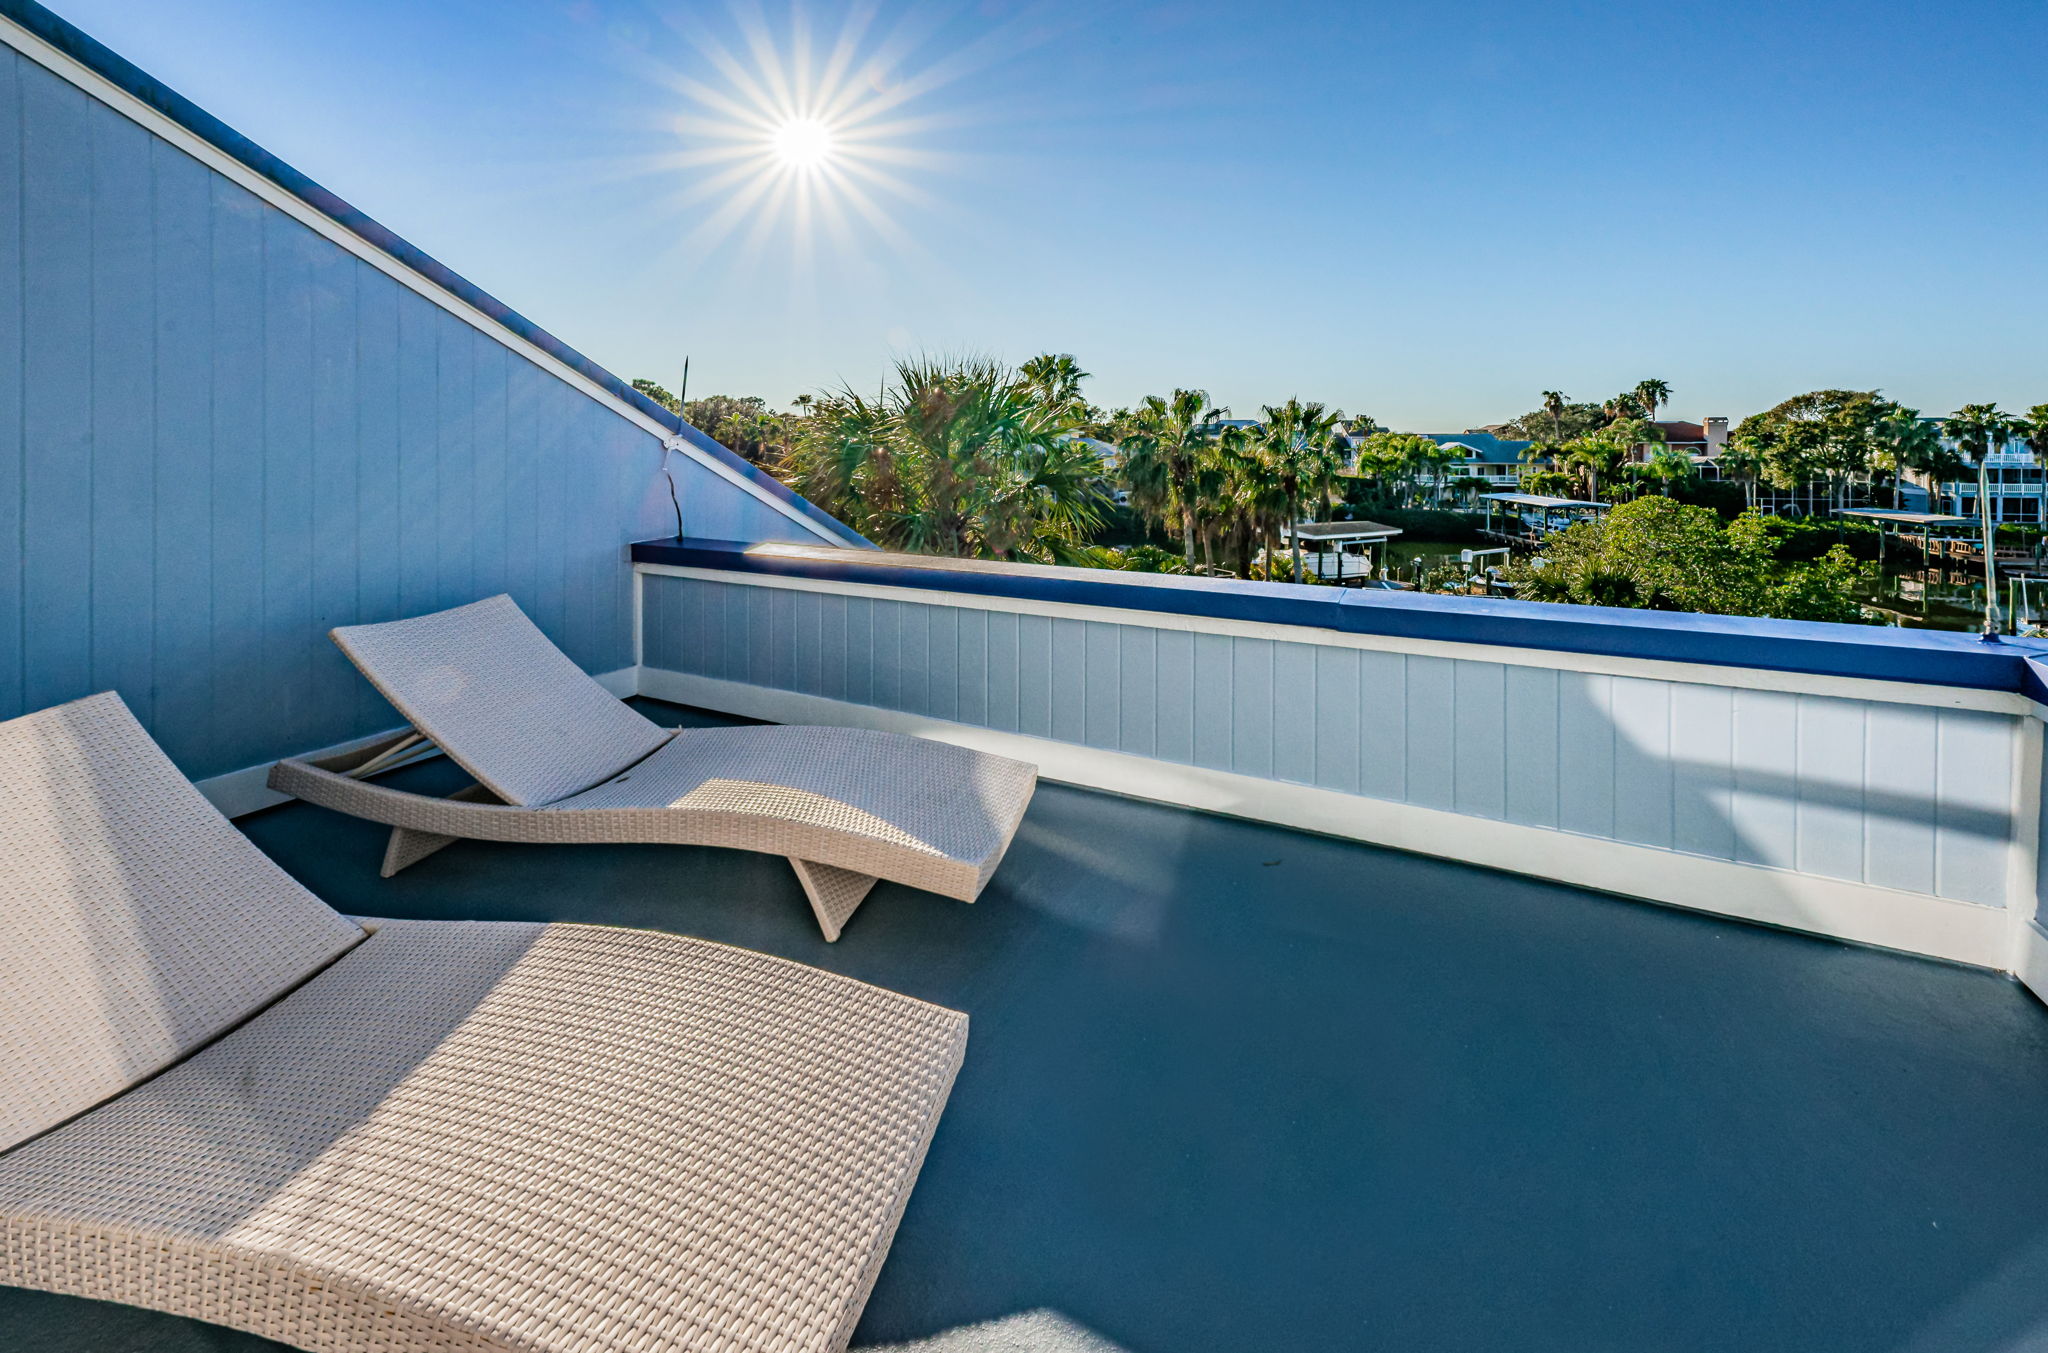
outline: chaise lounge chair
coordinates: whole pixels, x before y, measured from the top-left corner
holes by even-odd
[[[257,851],[185,782],[114,695],[102,695],[0,724],[0,1283],[139,1305],[236,1328],[323,1353],[762,1353],[844,1349],[891,1240],[964,1051],[966,1016],[787,961],[675,935],[577,925],[349,920],[330,910]]]
[[[827,940],[833,941],[877,880],[885,878],[971,903],[984,887],[1014,835],[1036,785],[1036,768],[1023,762],[924,739],[850,728],[791,726],[668,730],[629,709],[568,660],[505,595],[413,619],[335,629],[334,641],[412,726],[402,734],[339,757],[283,760],[269,774],[270,787],[323,806],[393,826],[382,868],[386,878],[459,838],[531,842],[634,842],[722,846],[788,856]],[[432,746],[437,746],[477,782],[449,798],[434,798],[370,783],[364,778]]]

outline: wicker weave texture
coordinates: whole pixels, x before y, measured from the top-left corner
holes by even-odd
[[[107,693],[0,723],[0,1151],[135,1084],[259,1009],[363,938],[361,929],[334,913],[261,854],[199,795],[143,730],[117,695]]]
[[[470,774],[511,805],[546,804],[596,784],[660,748],[668,734],[612,696],[559,651],[507,596],[502,595],[412,619],[334,629],[333,640],[388,700]]]
[[[150,1083],[0,1159],[0,1281],[166,1309],[319,1350],[521,1349],[569,1353],[783,1353],[844,1348],[888,1245],[964,1051],[965,1016],[787,961],[680,937],[595,927],[393,921],[283,1002]]]
[[[593,789],[538,810],[423,796],[337,775],[300,761],[282,761],[269,776],[272,787],[326,807],[415,832],[474,839],[557,843],[630,842],[711,845],[784,855],[970,900],[978,895],[1006,851],[1036,788],[1036,768],[1027,763],[927,740],[855,729],[789,726],[685,730],[654,755]]]

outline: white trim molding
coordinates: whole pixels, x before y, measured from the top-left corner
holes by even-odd
[[[297,197],[13,21],[0,16],[0,43],[14,50],[338,246],[656,438],[666,441],[674,432],[575,369]],[[847,543],[785,501],[766,491],[729,465],[685,442],[678,452],[798,525],[827,545],[846,549]]]
[[[1641,900],[1979,966],[2006,969],[2012,963],[2008,908],[1982,906],[1864,884],[1675,852],[1076,745],[798,693],[643,666],[639,689],[644,696],[780,723],[822,723],[912,734],[1035,762],[1048,780],[1470,863]]]

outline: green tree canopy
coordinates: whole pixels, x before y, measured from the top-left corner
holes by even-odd
[[[1867,569],[1839,545],[1807,565],[1783,563],[1763,517],[1748,511],[1726,526],[1713,510],[1650,495],[1615,507],[1597,519],[1578,524],[1547,539],[1540,560],[1519,560],[1506,570],[1521,596],[1530,600],[1812,620],[1859,621],[1862,617],[1855,590],[1866,581]]]

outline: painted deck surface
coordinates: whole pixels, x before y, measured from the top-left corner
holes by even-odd
[[[884,883],[831,946],[821,941],[792,873],[780,860],[696,848],[457,845],[392,881],[376,878],[382,829],[294,803],[243,823],[259,844],[337,908],[367,915],[592,921],[663,928],[777,952],[971,1012],[968,1059],[855,1345],[918,1339],[966,1324],[1047,1310],[1131,1353],[1308,1350],[2010,1350],[2048,1338],[2048,1180],[2036,1145],[2048,1135],[2048,1013],[2002,977],[1620,901],[1486,870],[1047,786],[990,888],[972,907]],[[246,1353],[275,1346],[211,1327],[90,1303],[0,1289],[0,1346],[56,1353]],[[406,772],[424,786],[454,782],[442,764]]]

